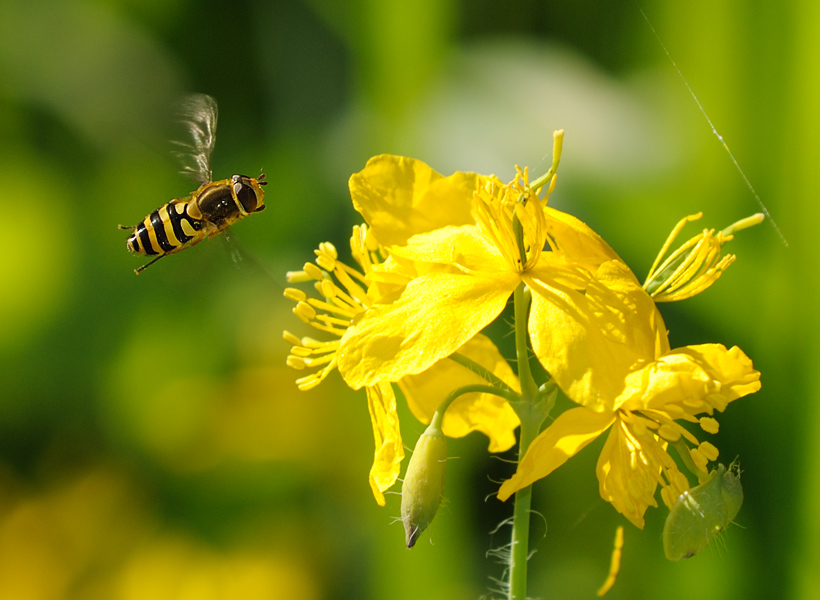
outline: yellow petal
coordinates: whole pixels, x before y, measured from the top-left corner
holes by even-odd
[[[475,226],[450,226],[414,236],[403,246],[390,246],[389,251],[399,257],[417,262],[448,264],[468,272],[487,273],[509,270],[508,264],[495,245]]]
[[[709,394],[720,394],[728,402],[760,390],[760,373],[754,369],[751,359],[737,346],[727,349],[721,344],[691,345],[676,351],[684,352],[700,365],[713,381],[713,388]]]
[[[478,175],[471,173],[457,173],[445,178],[422,162],[414,159],[390,155],[380,155],[370,159],[364,169],[350,177],[349,187],[354,206],[372,228],[376,237],[383,246],[404,245],[411,236],[449,225],[473,224],[472,209],[472,198]]]
[[[609,261],[600,266],[594,277],[586,277],[586,290],[577,291],[578,284],[554,269],[537,270],[526,280],[532,291],[532,304],[528,326],[534,351],[540,362],[573,401],[598,411],[613,411],[616,401],[624,392],[627,375],[654,360],[658,352],[669,347],[664,326],[655,305],[626,266],[621,261]]]
[[[393,485],[399,476],[401,463],[404,457],[404,451],[399,426],[395,396],[391,384],[380,384],[366,389],[369,409],[374,436],[375,446],[374,460],[370,473],[369,479],[371,488],[377,503],[381,506],[385,506],[385,499],[383,493]]]
[[[754,370],[751,360],[737,347],[728,350],[721,344],[704,344],[675,349],[646,367],[644,371],[632,374],[629,379],[635,382],[633,397],[624,401],[622,407],[632,410],[647,408],[668,412],[673,410],[693,416],[705,412],[712,413],[713,409],[722,411],[729,402],[760,390],[759,372]]]
[[[600,236],[580,220],[564,212],[545,206],[546,224],[547,231],[556,243],[558,252],[575,263],[582,264],[594,271],[602,263],[612,260],[620,260],[617,255]]]
[[[358,323],[349,328],[341,340],[338,356],[338,369],[347,384],[354,389],[384,381],[397,381],[406,375],[421,373],[435,363],[456,351],[500,314],[519,280],[513,273],[502,273],[493,278],[456,274],[437,273],[416,278],[409,283],[399,300],[394,304],[376,306],[368,310]]]
[[[652,434],[647,432],[639,439],[620,422],[611,430],[598,461],[597,468],[600,495],[637,527],[642,529],[644,525],[643,516],[648,506],[657,506],[654,496],[661,466],[659,454],[665,451],[662,442],[653,440]]]
[[[453,438],[462,437],[473,431],[480,431],[490,438],[489,452],[503,452],[515,444],[514,430],[519,426],[519,420],[512,408],[503,398],[492,394],[467,394],[458,398],[447,410],[444,417],[443,430],[447,436]],[[448,359],[436,363],[422,374],[407,376],[400,381],[399,385],[413,414],[422,422],[429,423],[441,403],[450,392],[461,386],[487,383],[484,379],[460,364]],[[520,391],[518,380],[510,366],[489,338],[480,333],[457,351],[477,363],[498,377],[516,391]]]
[[[517,491],[548,475],[564,463],[609,428],[615,420],[614,415],[597,413],[583,407],[577,407],[564,412],[534,440],[520,462],[517,470],[513,477],[502,484],[498,494],[499,499],[504,501]]]

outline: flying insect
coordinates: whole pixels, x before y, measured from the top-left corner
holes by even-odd
[[[210,162],[215,140],[218,111],[215,99],[205,94],[195,94],[185,98],[180,105],[178,116],[192,137],[191,143],[175,142],[182,150],[174,153],[184,161],[182,172],[193,177],[200,186],[185,198],[175,198],[149,214],[138,225],[118,227],[132,232],[126,243],[127,249],[133,253],[155,257],[151,261],[135,270],[136,275],[165,256],[179,252],[220,233],[241,219],[265,208],[263,186],[267,184],[264,172],[257,178],[236,174],[227,179],[213,181]]]

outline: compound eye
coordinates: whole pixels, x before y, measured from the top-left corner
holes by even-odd
[[[255,192],[251,187],[239,182],[234,182],[234,191],[245,212],[250,213],[257,210],[258,200]]]

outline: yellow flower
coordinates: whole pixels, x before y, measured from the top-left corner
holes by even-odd
[[[532,338],[537,356],[569,398],[582,406],[564,412],[531,443],[514,476],[503,484],[498,495],[502,500],[553,471],[604,432],[611,430],[596,466],[601,496],[638,527],[643,527],[646,507],[657,505],[654,496],[658,484],[662,485],[662,498],[669,508],[690,485],[666,450],[671,443],[693,471],[707,476],[706,464],[716,459],[719,451],[709,442],[701,442],[676,421],[681,420],[697,423],[707,433],[717,432],[718,422],[710,416],[716,411],[722,412],[731,401],[759,390],[759,374],[742,350],[713,343],[670,350],[664,323],[652,299],[621,260],[602,264],[583,290],[569,290],[562,306],[535,304],[530,318],[547,325],[542,335]]]
[[[398,295],[416,273],[412,263],[393,260],[379,244],[368,227],[358,226],[353,229],[350,249],[360,269],[353,268],[338,260],[338,253],[332,244],[323,242],[315,252],[317,261],[305,265],[303,270],[288,273],[288,280],[293,283],[313,281],[318,297],[310,297],[298,288],[287,288],[284,295],[297,303],[294,312],[303,321],[334,339],[322,341],[285,332],[284,339],[293,345],[286,364],[296,369],[317,369],[312,373],[296,380],[299,388],[306,391],[318,386],[337,366],[340,340],[367,309]],[[391,384],[376,382],[366,389],[376,448],[370,475],[371,487],[378,504],[385,505],[384,494],[397,480],[404,455],[396,409],[396,398]],[[444,419],[443,432],[450,437],[461,437],[472,431],[481,431],[490,438],[490,452],[507,451],[515,442],[514,431],[520,422],[507,402],[495,395],[474,393],[462,396],[450,407]],[[486,382],[467,368],[451,360],[438,362],[425,372],[398,382],[414,415],[422,422],[429,423],[439,404],[454,387]],[[476,335],[459,348],[460,353],[499,378],[515,391],[519,389],[517,379],[508,364],[487,337]]]
[[[419,274],[408,282],[399,298],[392,303],[373,305],[342,338],[337,356],[340,374],[351,387],[357,388],[420,373],[454,352],[500,315],[513,292],[523,281],[533,292],[533,307],[541,304],[562,305],[566,290],[581,289],[600,264],[618,257],[591,229],[573,217],[550,208],[529,181],[527,171],[518,170],[515,179],[506,185],[495,177],[460,172],[444,178],[421,161],[382,154],[370,160],[363,171],[352,176],[349,185],[354,204],[392,256],[415,264]],[[545,328],[531,318],[529,322],[530,336],[539,336]],[[556,144],[555,162],[543,186],[554,184],[552,173],[560,155],[560,143]]]
[[[701,234],[690,239],[660,263],[687,222],[700,219],[703,213],[697,213],[681,220],[670,235],[657,257],[643,285],[656,302],[676,301],[691,297],[703,291],[715,282],[735,259],[735,255],[730,254],[721,257],[721,248],[723,244],[733,239],[735,232],[760,223],[765,218],[765,214],[759,213],[735,223],[722,231],[716,233],[714,229],[704,229]]]

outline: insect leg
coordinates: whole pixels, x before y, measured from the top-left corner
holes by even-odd
[[[168,255],[166,252],[165,254],[161,254],[152,260],[148,263],[134,270],[135,274],[139,275],[142,271],[156,262],[163,257]]]

